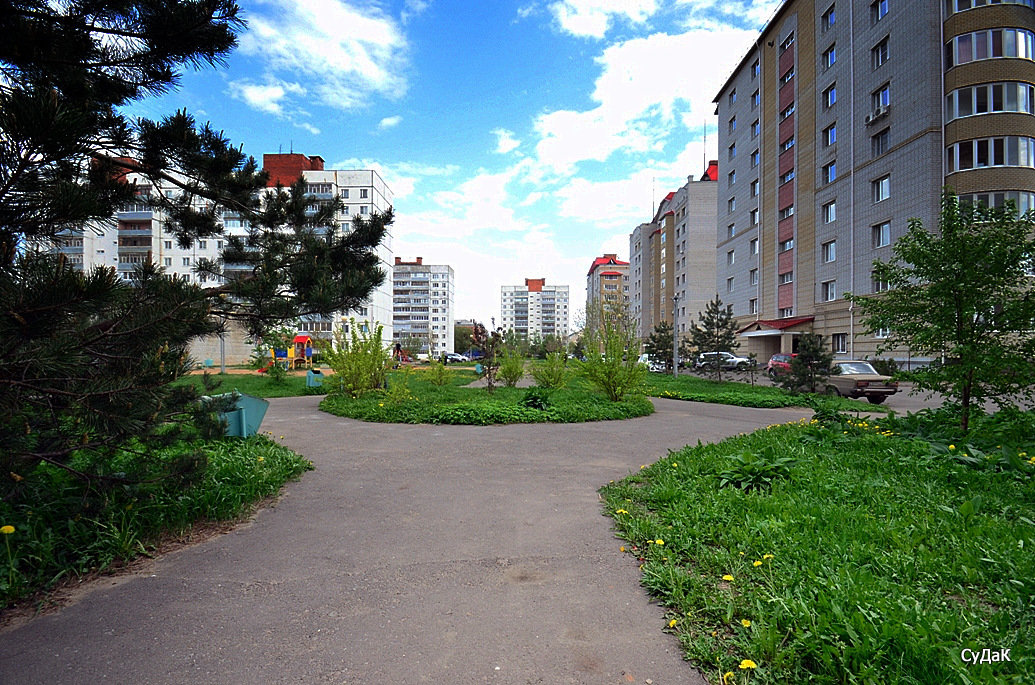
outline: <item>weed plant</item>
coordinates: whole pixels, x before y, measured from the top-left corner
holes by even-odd
[[[452,381],[449,385],[435,386],[421,373],[414,373],[409,376],[391,371],[388,380],[389,391],[367,393],[356,399],[337,395],[328,396],[320,405],[323,410],[336,415],[373,422],[483,425],[517,423],[559,422],[564,423],[624,419],[647,415],[653,412],[653,406],[645,396],[630,394],[623,401],[613,402],[582,379],[572,380],[568,387],[550,390],[548,396],[524,402],[529,395],[527,390],[515,388],[497,388],[491,395],[483,388],[463,387],[475,379],[470,372],[449,370]],[[407,389],[407,395],[400,399],[392,393],[403,383]],[[539,399],[546,406],[528,406],[539,403]]]
[[[713,682],[924,684],[1035,683],[1035,615],[1032,547],[1035,543],[1035,459],[1023,461],[1020,471],[992,459],[961,461],[929,441],[898,434],[887,425],[826,411],[812,420],[778,426],[714,444],[685,448],[601,490],[619,535],[642,566],[643,584],[669,608],[668,625],[679,636],[687,658],[713,676]],[[733,473],[749,476],[757,469],[744,463],[784,461],[781,473],[762,487],[720,487]],[[971,664],[960,658],[964,648],[979,654],[982,649],[1012,649],[1010,662]],[[998,444],[1019,454],[1027,444]]]
[[[45,464],[22,476],[13,498],[0,502],[0,524],[14,529],[5,536],[10,555],[0,559],[0,601],[3,606],[54,587],[58,582],[115,568],[137,556],[148,554],[163,537],[180,535],[197,522],[232,520],[247,513],[254,503],[277,492],[283,484],[313,467],[307,460],[262,436],[247,439],[230,438],[188,445],[178,445],[153,456],[155,460],[175,463],[187,458],[199,467],[188,480],[174,478],[155,481],[138,472],[137,455],[126,453],[111,466],[129,479],[127,483],[87,483],[70,477],[65,471]]]
[[[667,374],[649,373],[644,384],[644,392],[649,396],[662,398],[760,408],[807,407],[829,406],[844,411],[886,411],[866,403],[846,398],[817,397],[805,394],[794,394],[780,388],[735,382],[719,382],[683,373],[677,379]]]

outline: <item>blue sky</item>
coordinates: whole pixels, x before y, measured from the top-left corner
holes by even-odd
[[[570,286],[574,311],[584,306],[586,273],[594,257],[609,251],[628,259],[628,232],[652,216],[654,202],[703,171],[705,157],[717,158],[713,97],[780,2],[774,0],[239,0],[249,26],[224,68],[185,73],[178,91],[143,105],[138,112],[153,117],[183,106],[224,132],[250,155],[292,150],[325,158],[328,168],[376,168],[395,195],[394,255],[451,265],[456,273],[456,317],[498,318],[500,286],[532,277]]]

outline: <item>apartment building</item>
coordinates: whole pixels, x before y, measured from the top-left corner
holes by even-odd
[[[393,341],[415,354],[428,354],[435,359],[447,352],[454,352],[454,271],[449,265],[425,265],[421,256],[412,262],[403,261],[400,257],[395,257],[393,273]]]
[[[607,253],[594,259],[587,275],[587,298],[586,311],[590,312],[602,302],[608,301],[620,303],[627,307],[630,303],[629,262],[619,260],[616,253]]]
[[[506,331],[512,330],[526,339],[543,338],[548,335],[553,335],[563,339],[567,338],[569,331],[569,285],[547,285],[545,278],[526,278],[524,285],[501,286],[501,327]]]
[[[688,176],[687,183],[675,191],[667,194],[659,204],[652,221],[638,225],[630,235],[630,310],[641,338],[648,337],[656,325],[664,321],[672,324],[675,314],[677,331],[682,335],[688,331],[690,323],[715,295],[715,235],[718,162],[713,159],[697,181]]]
[[[998,205],[1012,199],[1023,212],[1035,206],[1035,51],[1035,10],[1032,0],[785,0],[716,96],[721,168],[718,199],[716,288],[742,325],[742,348],[764,359],[776,352],[792,352],[801,331],[822,333],[839,357],[872,356],[886,331],[867,332],[843,293],[878,293],[886,286],[872,277],[872,261],[891,258],[891,245],[906,232],[909,219],[918,218],[931,229],[937,228],[941,187],[951,186],[964,201]],[[909,350],[899,350],[892,356],[909,361]]]

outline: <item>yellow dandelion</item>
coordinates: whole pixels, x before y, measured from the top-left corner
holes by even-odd
[[[257,459],[257,461],[261,463],[262,462],[264,461],[264,457],[260,456]]]
[[[671,619],[668,625],[671,628],[676,626],[678,622],[676,619]]]
[[[627,510],[623,509],[619,509],[614,512],[617,514],[627,514],[628,512]]]
[[[774,558],[774,555],[772,554],[766,554],[764,555],[763,556],[763,560],[766,560]]]
[[[15,532],[14,526],[10,525],[5,525],[0,528],[0,534],[7,535],[11,534]]]
[[[762,561],[758,560],[757,560],[753,562],[753,566],[757,567],[762,565]]]
[[[712,637],[716,637],[717,635],[717,631],[712,630],[711,635]]]
[[[659,545],[663,545],[665,544],[663,539],[656,539],[655,542],[655,544]]]
[[[620,552],[623,552],[623,554],[626,550],[627,549],[623,546],[620,547]]]
[[[753,669],[757,668],[757,664],[749,659],[745,659],[740,663],[739,668],[742,669]]]
[[[280,437],[279,435],[279,439],[284,439],[284,437],[282,434]]]
[[[949,450],[953,450],[955,449],[955,445],[954,444],[950,444],[948,447]]]
[[[722,576],[722,580],[727,581],[733,581],[734,577],[729,574],[727,574]]]
[[[641,468],[641,470],[646,468],[648,466],[646,465],[641,465],[640,470]]]
[[[740,624],[744,627],[750,627],[751,625],[751,621],[747,619],[742,619]]]
[[[673,462],[672,465],[674,467],[678,467],[678,463],[677,462]]]
[[[378,407],[384,407],[384,403],[379,403]]]
[[[726,685],[731,682],[734,677],[734,672],[730,671],[723,674],[722,679],[723,685]]]

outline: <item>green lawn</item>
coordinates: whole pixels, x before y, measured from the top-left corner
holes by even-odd
[[[329,396],[321,402],[321,409],[336,415],[373,422],[483,425],[517,423],[559,422],[565,423],[623,419],[647,415],[653,412],[653,405],[642,394],[630,394],[622,402],[612,402],[581,379],[572,379],[566,388],[543,392],[538,389],[497,387],[491,396],[484,388],[465,387],[477,378],[472,370],[447,367],[447,384],[439,386],[431,383],[429,370],[419,369],[407,373],[399,371],[389,372],[388,391],[369,392],[356,399],[336,394]]]
[[[688,374],[681,374],[675,379],[671,374],[649,373],[645,385],[648,396],[699,402],[726,404],[746,407],[769,408],[800,406],[814,406],[818,400],[815,396],[802,394],[796,395],[778,387],[724,379],[721,383],[710,379]],[[861,401],[844,398],[822,397],[823,406],[834,407],[843,411],[870,411],[885,412],[883,408]],[[736,378],[743,378],[743,374],[738,374]]]
[[[670,629],[678,635],[688,658],[717,683],[730,672],[729,682],[812,683],[1035,683],[1035,578],[1035,462],[1015,443],[987,453],[963,444],[944,444],[896,434],[888,427],[826,413],[822,421],[778,426],[716,444],[687,448],[601,490],[625,550],[642,565],[643,583],[669,610]],[[1010,649],[1011,662],[969,665],[960,658],[964,648],[980,654],[982,649]]]
[[[204,374],[192,374],[179,379],[176,384],[194,384],[205,394],[230,392],[236,389],[242,393],[264,398],[297,396],[311,394],[323,394],[327,391],[322,388],[306,388],[306,371],[299,370],[289,372],[282,382],[277,382],[263,374],[254,371],[246,374],[229,374],[209,373],[207,377],[218,384],[211,392],[204,389]],[[328,376],[324,375],[324,382],[328,383]]]

